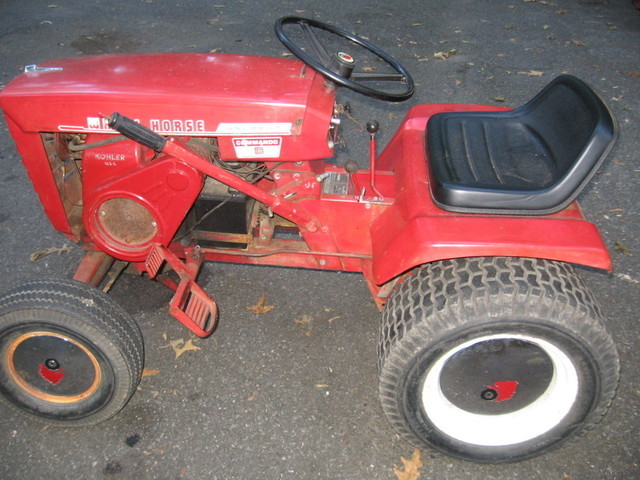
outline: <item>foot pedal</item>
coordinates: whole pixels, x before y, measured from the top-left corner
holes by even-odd
[[[175,289],[175,293],[170,303],[169,311],[175,318],[196,335],[200,337],[206,337],[215,329],[218,318],[218,306],[195,281],[199,269],[203,258],[198,256],[193,257],[187,256],[186,264],[182,261],[172,252],[159,244],[154,244],[145,261],[145,269],[151,278],[155,278],[166,260],[172,269],[181,277],[176,289],[173,281],[171,287]]]
[[[166,251],[162,245],[158,244],[154,244],[151,249],[145,261],[145,266],[146,270],[151,278],[155,278],[157,274],[164,262],[166,258],[164,252]]]
[[[171,301],[169,310],[172,315],[192,332],[199,337],[206,337],[213,331],[217,323],[218,317],[218,307],[214,300],[212,300],[196,282],[187,277],[183,277],[173,298]]]

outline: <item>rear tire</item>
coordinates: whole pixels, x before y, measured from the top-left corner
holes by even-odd
[[[399,286],[385,308],[379,343],[380,393],[383,409],[395,429],[415,445],[467,460],[489,463],[517,461],[544,453],[598,423],[609,407],[614,396],[619,374],[619,360],[599,307],[589,290],[569,264],[541,260],[514,258],[471,258],[435,262],[419,269]]]
[[[141,377],[144,351],[142,335],[134,320],[108,296],[86,284],[69,280],[34,281],[16,288],[0,297],[0,400],[11,408],[45,423],[68,426],[94,424],[110,418],[123,408],[133,394]]]

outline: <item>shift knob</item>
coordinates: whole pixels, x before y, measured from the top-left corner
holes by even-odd
[[[379,130],[380,127],[378,122],[376,120],[372,120],[366,123],[366,131],[372,135],[376,134]]]

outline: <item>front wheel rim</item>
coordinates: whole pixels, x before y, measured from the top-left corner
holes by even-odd
[[[72,404],[80,402],[94,395],[102,383],[102,370],[96,357],[85,345],[67,335],[49,331],[35,331],[20,335],[8,345],[4,362],[10,379],[24,392],[35,399],[55,404]],[[74,383],[68,386],[68,377],[71,373],[83,378],[71,378]]]
[[[543,339],[527,335],[515,334],[494,334],[473,339],[451,348],[438,358],[428,371],[420,391],[421,406],[432,424],[447,435],[459,441],[474,445],[494,447],[512,445],[531,440],[549,431],[562,422],[574,405],[578,397],[579,386],[578,373],[573,363],[567,354],[555,345]],[[460,355],[480,346],[500,342],[520,342],[538,349],[546,355],[552,367],[552,373],[544,390],[529,403],[514,411],[509,411],[509,401],[503,402],[508,413],[496,414],[477,413],[458,407],[443,392],[443,370]],[[501,378],[497,372],[493,382],[505,384],[511,390],[502,398],[507,400],[518,399],[518,384],[523,378]],[[485,391],[477,392],[478,402],[500,401],[500,394],[496,391],[496,396],[488,395]],[[487,384],[487,390],[492,390],[493,385]]]

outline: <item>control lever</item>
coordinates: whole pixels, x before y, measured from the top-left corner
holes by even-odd
[[[163,149],[167,141],[164,137],[158,134],[152,130],[116,112],[107,117],[109,127],[119,132],[126,137],[158,152]]]
[[[370,135],[370,157],[369,161],[370,173],[370,184],[373,190],[377,196],[382,197],[384,196],[377,190],[375,184],[376,179],[375,176],[377,152],[377,146],[376,135],[378,132],[380,127],[378,122],[376,120],[372,120],[367,123],[365,128]]]

